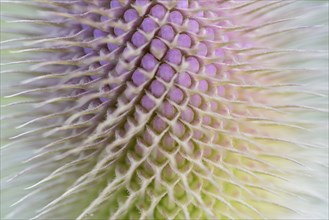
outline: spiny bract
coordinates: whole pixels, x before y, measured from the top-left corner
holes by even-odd
[[[326,198],[321,193],[326,192],[327,153],[325,140],[326,102],[325,40],[327,30],[319,16],[325,14],[326,5],[320,2],[263,1],[215,0],[152,0],[31,0],[27,1],[2,1],[26,11],[5,19],[14,26],[5,30],[12,38],[3,42],[3,49],[13,51],[13,55],[7,54],[3,79],[9,84],[21,80],[21,84],[10,89],[17,90],[7,97],[15,101],[6,107],[14,109],[15,115],[7,115],[7,130],[17,126],[19,132],[5,148],[6,164],[4,191],[6,195],[5,218],[66,219],[222,219],[324,218],[327,214],[324,207]]]

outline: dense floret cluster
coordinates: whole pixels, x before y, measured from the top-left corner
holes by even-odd
[[[290,9],[291,1],[157,0],[152,1],[144,0],[70,0],[66,1],[44,0],[31,0],[26,6],[42,11],[32,20],[20,20],[32,24],[25,40],[17,40],[18,53],[28,53],[29,57],[15,64],[29,64],[29,69],[24,71],[26,77],[18,92],[8,97],[25,97],[24,103],[31,106],[29,115],[19,119],[21,132],[14,139],[22,140],[25,146],[36,151],[26,159],[27,168],[16,175],[11,182],[25,175],[30,176],[28,194],[15,204],[8,218],[19,217],[41,219],[191,219],[266,219],[305,213],[290,202],[301,195],[298,190],[291,190],[287,181],[294,184],[296,174],[309,175],[298,153],[313,149],[318,152],[321,145],[300,141],[296,138],[310,127],[309,123],[300,122],[296,117],[311,112],[322,112],[322,107],[302,104],[299,100],[309,97],[324,97],[321,92],[302,91],[298,82],[309,77],[305,75],[303,69],[287,66],[304,56],[303,51],[286,47],[292,41],[289,37],[299,33],[301,27],[294,25],[292,16],[298,15],[303,7]]]

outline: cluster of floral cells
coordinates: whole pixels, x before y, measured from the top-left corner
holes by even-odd
[[[53,172],[44,174],[40,181],[31,186],[31,195],[47,192],[50,196],[38,202],[39,212],[30,214],[36,218],[68,217],[80,219],[252,219],[273,217],[276,210],[293,212],[283,200],[288,194],[280,184],[289,172],[280,166],[288,163],[293,167],[297,162],[284,155],[296,147],[294,142],[287,140],[277,128],[291,129],[293,123],[284,123],[284,106],[289,104],[291,97],[282,97],[282,91],[287,85],[275,67],[277,60],[266,57],[272,42],[280,43],[269,34],[272,26],[285,20],[274,12],[289,3],[283,1],[159,0],[100,0],[60,1],[46,0],[32,7],[40,7],[47,15],[42,17],[45,21],[34,25],[43,27],[42,38],[32,41],[42,54],[33,55],[39,60],[34,69],[47,74],[31,77],[25,83],[35,87],[13,95],[24,95],[40,100],[37,105],[38,117],[24,123],[20,129],[38,123],[44,126],[36,130],[41,133],[45,143],[29,161],[38,166],[47,164]],[[28,136],[29,132],[17,136]]]

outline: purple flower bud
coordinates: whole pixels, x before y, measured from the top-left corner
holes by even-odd
[[[13,116],[8,126],[9,135],[17,127],[19,132],[5,149],[8,156],[4,176],[12,176],[4,188],[15,193],[6,193],[3,219],[249,219],[325,219],[327,199],[322,195],[329,189],[326,185],[328,152],[326,147],[324,119],[328,119],[326,89],[328,85],[322,70],[326,69],[327,29],[318,27],[324,23],[320,17],[325,14],[322,2],[258,1],[220,0],[67,0],[13,1],[9,5],[23,7],[28,13],[15,12],[18,21],[11,22],[15,31],[7,30],[20,38],[3,41],[4,51],[11,50],[15,56],[5,55],[10,60],[4,73],[15,74],[24,73],[16,77],[10,76],[5,79],[15,92],[7,97],[22,100],[9,111],[19,115]]]

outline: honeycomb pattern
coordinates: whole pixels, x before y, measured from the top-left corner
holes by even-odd
[[[53,164],[52,171],[30,186],[31,193],[46,193],[50,183],[62,185],[61,189],[47,191],[51,195],[38,203],[39,211],[30,215],[36,219],[67,218],[88,219],[247,219],[271,218],[279,212],[293,211],[283,199],[288,194],[282,186],[284,179],[293,167],[299,162],[286,156],[296,146],[296,142],[286,139],[284,133],[272,128],[291,129],[292,123],[283,123],[289,116],[284,109],[292,101],[291,96],[281,96],[285,81],[280,78],[270,77],[273,67],[267,63],[270,59],[263,55],[267,53],[266,32],[262,27],[270,24],[276,15],[265,17],[260,9],[281,8],[275,2],[259,1],[213,1],[123,0],[61,1],[43,1],[41,5],[54,23],[43,28],[45,40],[36,41],[37,48],[55,48],[47,54],[47,60],[38,63],[35,68],[41,71],[51,71],[51,73],[29,79],[26,84],[42,85],[37,89],[27,90],[14,95],[27,95],[41,100],[37,110],[42,115],[21,125],[21,129],[41,122],[41,135],[48,140],[28,162],[41,161]],[[73,204],[74,210],[66,208],[66,204]],[[261,19],[253,20],[257,14]],[[21,133],[17,138],[29,133]]]

